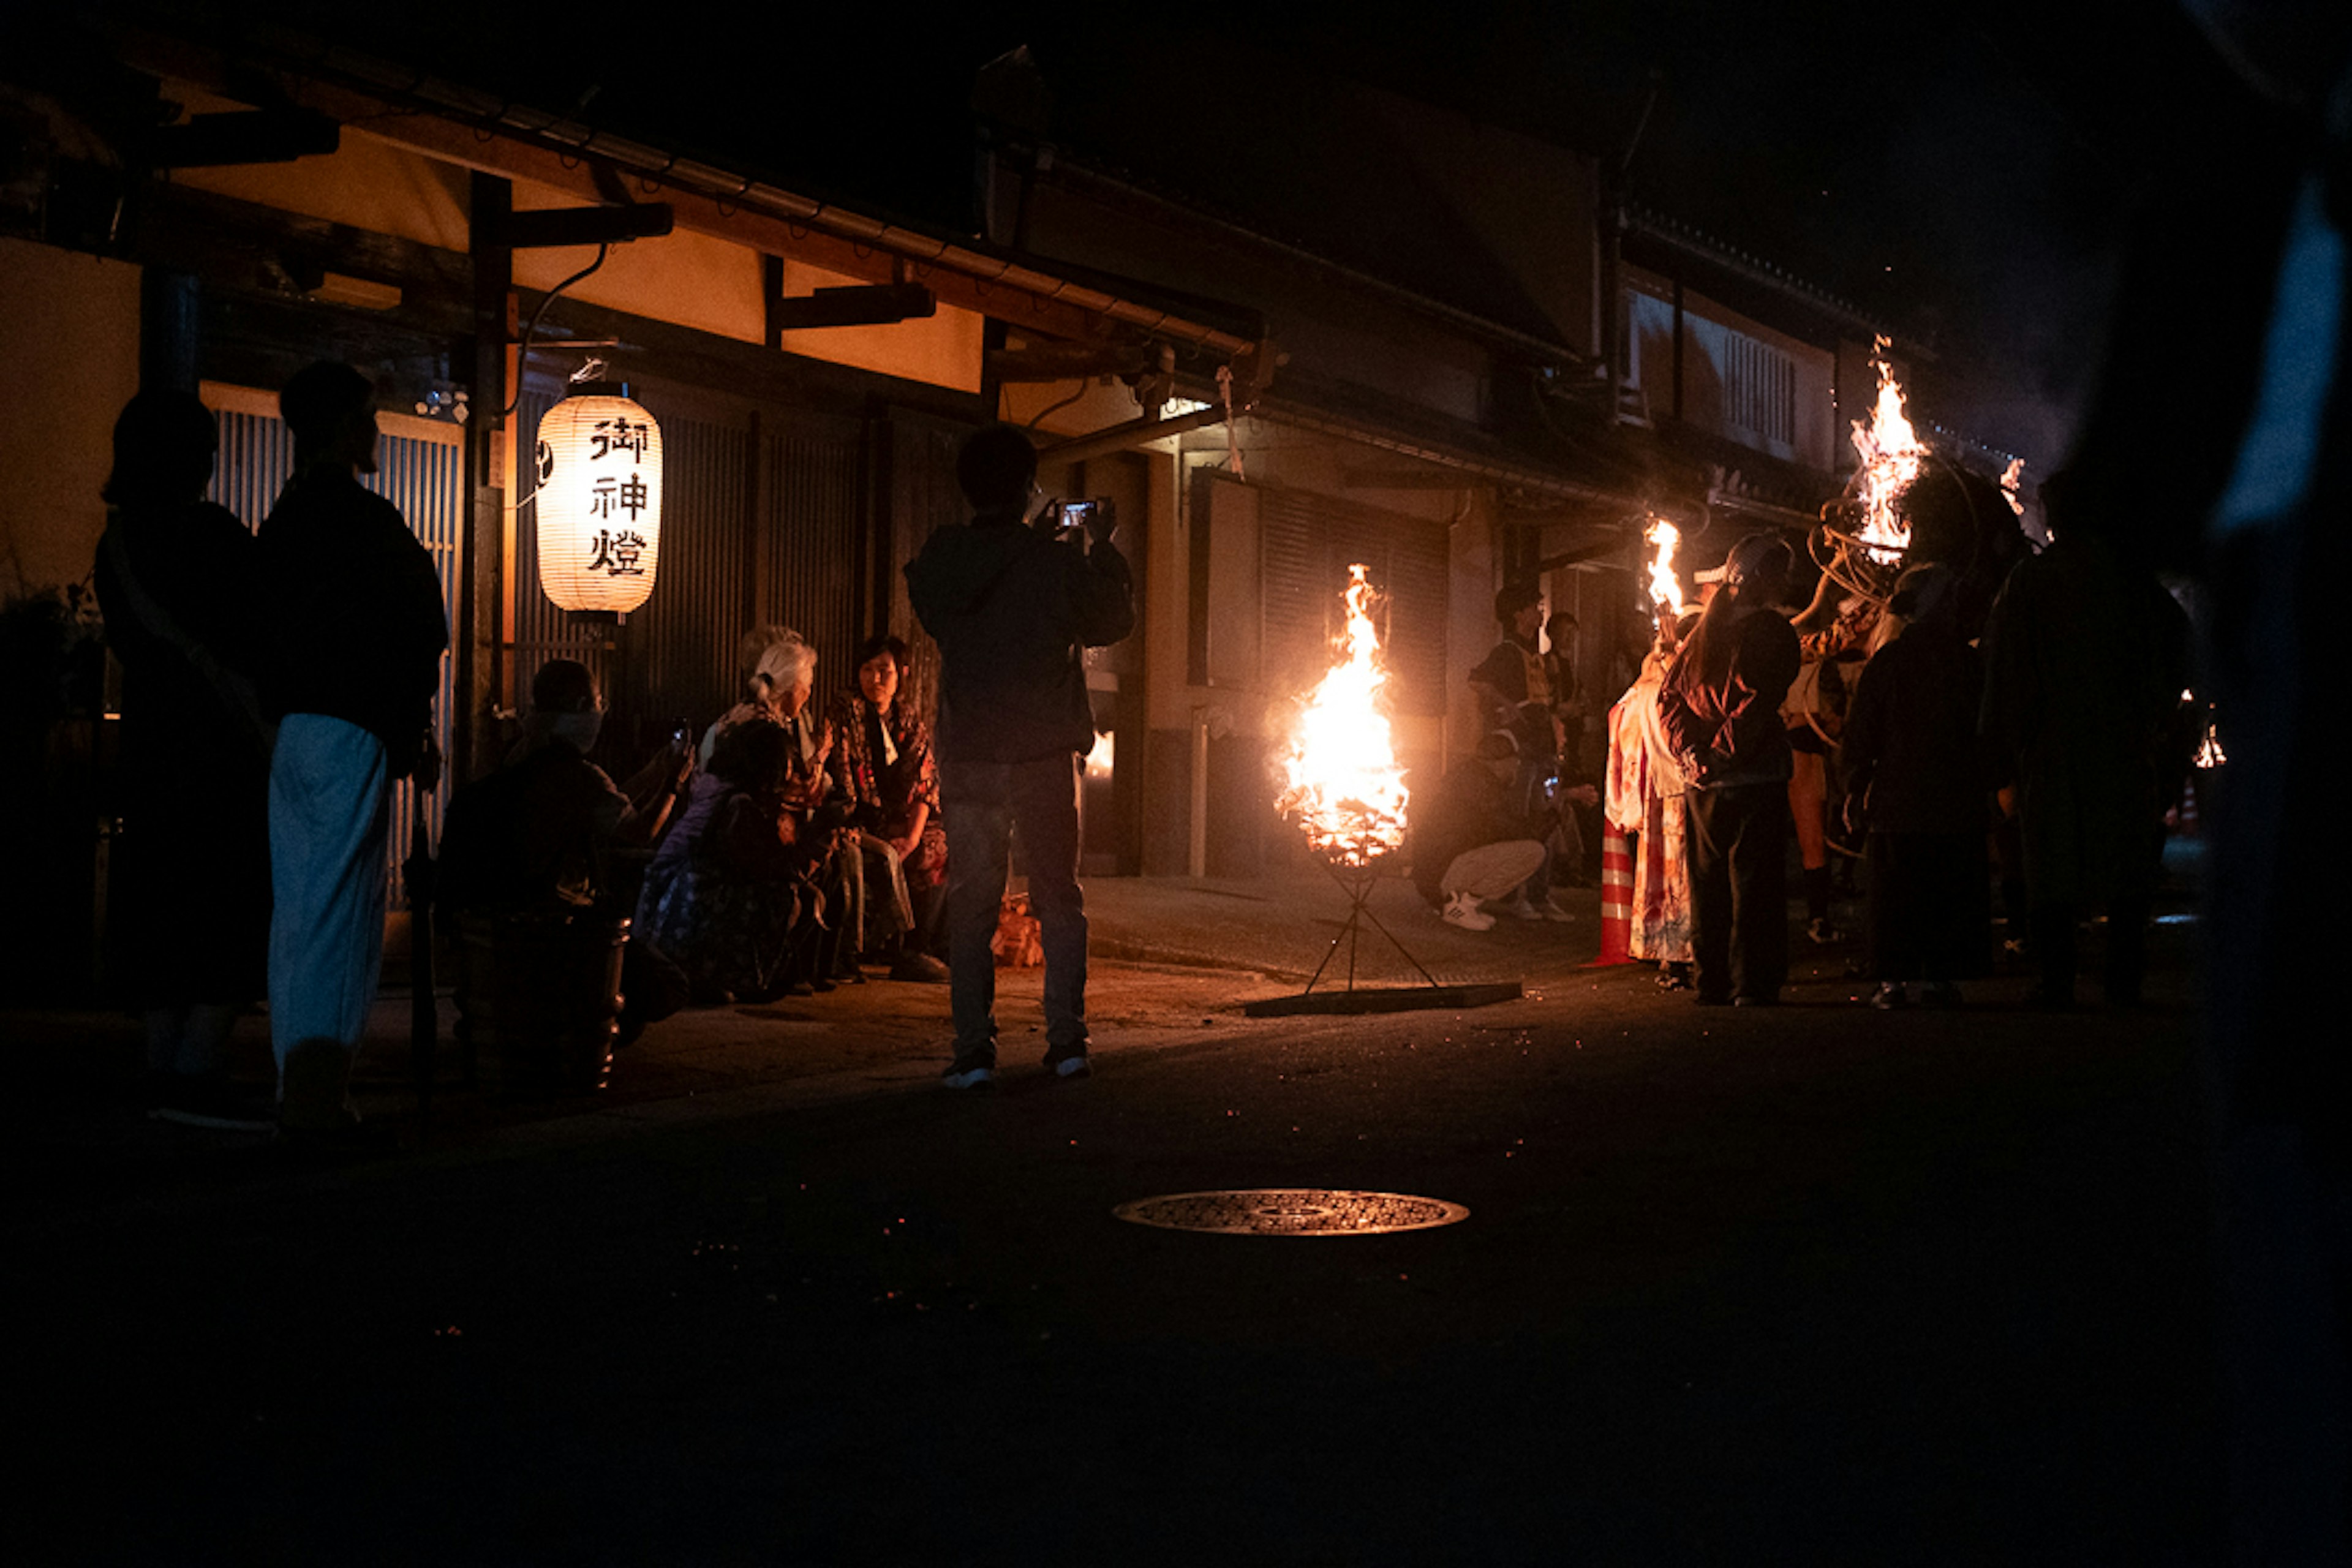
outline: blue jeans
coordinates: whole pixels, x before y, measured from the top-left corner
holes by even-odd
[[[1012,836],[1019,834],[1032,910],[1040,921],[1045,966],[1044,1006],[1049,1047],[1083,1046],[1088,1037],[1084,1012],[1088,926],[1077,877],[1079,759],[1071,752],[1014,764],[947,761],[940,769],[948,852],[947,914],[955,1056],[995,1057],[993,940],[1007,881]]]

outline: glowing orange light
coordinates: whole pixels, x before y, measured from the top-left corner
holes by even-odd
[[[2228,759],[2219,739],[2217,727],[2209,720],[2192,763],[2200,771],[2222,766]],[[2184,705],[2192,705],[2196,700],[2192,690],[2185,689],[2181,695],[2181,700]]]
[[[2024,465],[2023,458],[2012,458],[2006,468],[2000,482],[2005,499],[2014,513],[2021,518],[2024,515],[2024,505],[2021,495]]]
[[[1301,705],[1290,732],[1285,765],[1287,784],[1276,801],[1278,811],[1297,819],[1312,847],[1339,866],[1361,867],[1402,845],[1408,793],[1391,745],[1391,724],[1379,698],[1388,678],[1369,607],[1372,594],[1364,565],[1355,564],[1346,591],[1347,627],[1337,647],[1341,656]]]
[[[1911,529],[1897,510],[1902,495],[1916,479],[1928,449],[1916,435],[1906,413],[1904,393],[1885,356],[1889,340],[1879,337],[1872,361],[1880,380],[1871,422],[1853,422],[1853,441],[1862,462],[1856,477],[1864,520],[1859,534],[1870,558],[1883,564],[1899,563],[1911,538]]]
[[[1648,566],[1649,592],[1654,603],[1677,617],[1685,612],[1685,606],[1674,561],[1679,542],[1679,529],[1663,519],[1654,519],[1644,531],[1644,540],[1655,547],[1655,552]]]

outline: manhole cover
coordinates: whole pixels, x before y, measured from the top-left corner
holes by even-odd
[[[1467,1217],[1468,1210],[1462,1205],[1433,1198],[1389,1193],[1318,1189],[1262,1189],[1189,1193],[1140,1199],[1117,1206],[1113,1215],[1129,1222],[1167,1228],[1213,1233],[1309,1237],[1377,1234],[1448,1226]]]

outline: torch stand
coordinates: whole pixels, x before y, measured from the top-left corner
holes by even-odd
[[[1524,990],[1519,981],[1450,985],[1440,983],[1369,908],[1369,899],[1378,879],[1372,863],[1350,867],[1345,871],[1327,858],[1324,867],[1350,899],[1348,916],[1302,993],[1244,1004],[1244,1016],[1258,1017],[1316,1014],[1359,1014],[1478,1006],[1520,997]],[[1358,945],[1366,922],[1386,938],[1426,982],[1421,986],[1359,988],[1356,984]],[[1346,989],[1316,994],[1315,989],[1344,941],[1348,949]]]

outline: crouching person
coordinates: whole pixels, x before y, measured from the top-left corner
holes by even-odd
[[[578,918],[610,923],[629,914],[634,894],[617,870],[615,852],[651,846],[694,768],[686,744],[675,741],[622,785],[587,758],[600,733],[604,707],[593,674],[580,662],[556,658],[535,674],[524,738],[499,770],[457,791],[448,809],[436,892],[448,929],[465,934],[456,955],[461,1002],[486,978],[469,972],[499,951],[486,926],[501,919],[540,921]],[[650,942],[636,935],[622,948],[617,1045],[625,1046],[684,1004],[684,973]]]
[[[796,742],[783,725],[756,720],[723,727],[718,734],[707,770],[693,782],[683,814],[662,840],[646,874],[637,906],[637,928],[683,967],[697,1000],[713,1005],[810,993],[799,974],[824,932],[824,900],[810,875],[828,848],[811,846],[795,767]]]
[[[1519,747],[1509,731],[1496,730],[1482,739],[1474,759],[1447,772],[1432,793],[1415,795],[1411,812],[1412,875],[1417,887],[1447,923],[1470,931],[1489,931],[1496,919],[1479,907],[1485,900],[1507,898],[1542,866],[1549,853],[1516,788],[1520,768]]]

